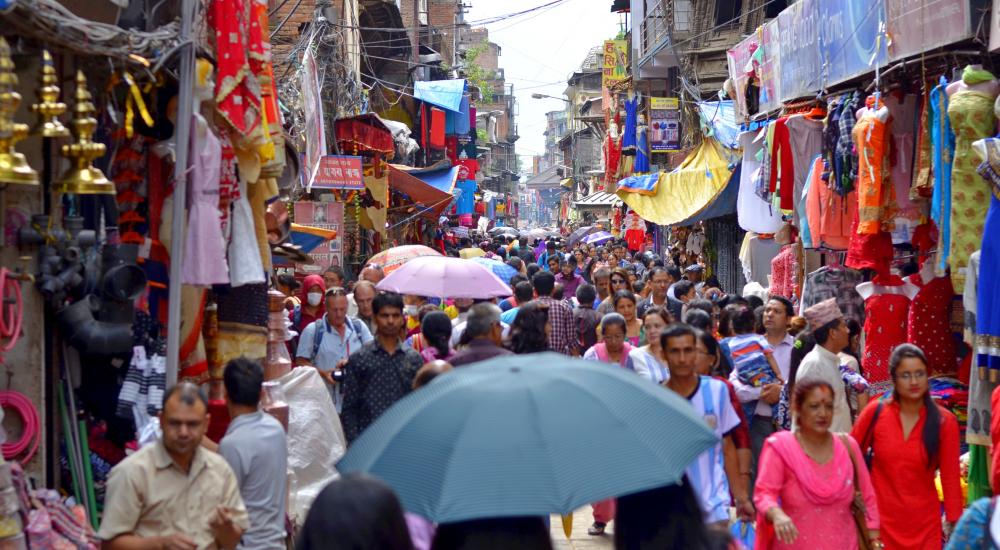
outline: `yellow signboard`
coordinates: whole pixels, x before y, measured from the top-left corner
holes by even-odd
[[[679,109],[679,98],[665,97],[650,97],[650,110],[656,110]]]
[[[625,79],[628,73],[627,62],[628,41],[624,40],[608,40],[604,42],[603,55],[603,68],[602,86],[606,88],[615,83]]]

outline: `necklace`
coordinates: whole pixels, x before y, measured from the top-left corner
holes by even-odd
[[[832,438],[828,437],[828,439],[817,446],[803,439],[799,433],[795,433],[795,437],[803,451],[815,462],[820,465],[826,464],[832,459],[833,451]]]

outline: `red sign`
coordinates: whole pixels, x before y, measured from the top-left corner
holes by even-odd
[[[338,189],[359,190],[364,189],[362,157],[356,156],[325,155],[321,157],[318,169],[312,187],[323,189]]]

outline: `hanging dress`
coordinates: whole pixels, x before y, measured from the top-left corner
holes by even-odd
[[[870,108],[868,113],[862,116],[851,132],[858,152],[858,166],[857,185],[858,209],[852,225],[852,231],[845,265],[855,269],[873,269],[883,275],[888,275],[893,255],[892,241],[890,233],[893,223],[892,203],[894,199],[893,190],[888,180],[885,159],[887,148],[887,127]]]
[[[199,140],[197,125],[195,121],[191,142],[192,163],[189,183],[190,193],[182,276],[184,284],[200,286],[210,286],[214,284],[225,284],[230,282],[225,253],[225,245],[218,206],[221,175],[222,149],[219,141],[209,128],[205,128],[203,137]]]
[[[648,134],[648,127],[645,123],[638,125],[637,132],[636,156],[634,170],[635,173],[648,173],[650,170],[650,148]]]
[[[864,329],[866,337],[862,358],[863,375],[871,385],[871,395],[879,395],[893,386],[889,374],[889,359],[893,349],[907,340],[907,322],[911,301],[920,289],[894,275],[878,275],[872,281],[858,285],[857,290],[865,300],[865,318]]]
[[[621,138],[621,151],[623,155],[635,155],[637,142],[638,108],[639,98],[635,96],[624,101],[625,113],[625,123]]]
[[[930,374],[955,374],[957,366],[955,343],[951,333],[950,312],[954,291],[950,277],[933,277],[928,280],[923,279],[926,274],[916,273],[906,278],[907,282],[912,283],[920,289],[914,298],[909,310],[907,328],[907,341],[921,348],[927,357]]]
[[[955,133],[955,152],[951,178],[951,221],[950,230],[951,240],[948,261],[955,288],[963,288],[965,273],[969,255],[979,248],[989,203],[989,190],[976,172],[980,159],[972,149],[972,142],[994,134],[997,119],[993,111],[994,97],[976,90],[963,90],[954,93],[949,99],[947,111],[951,126]],[[943,233],[950,231],[942,226]],[[965,81],[970,85],[975,82]]]
[[[976,294],[975,346],[977,357],[977,365],[981,371],[980,378],[986,379],[993,383],[1000,381],[1000,286],[996,283],[1000,275],[1000,238],[996,237],[1000,229],[1000,138],[983,139],[986,154],[986,158],[978,167],[979,174],[986,180],[986,184],[980,182],[981,186],[991,191],[990,204],[985,223],[980,253],[978,283]]]
[[[265,273],[256,236],[253,214],[249,203],[246,184],[238,175],[235,159],[231,146],[225,144],[223,148],[222,180],[237,180],[230,197],[231,211],[229,221],[230,236],[228,243],[228,256],[230,268],[231,286],[238,287],[249,284],[257,284],[265,282]]]
[[[931,161],[931,170],[933,182],[930,216],[940,230],[941,236],[935,267],[938,275],[943,275],[949,258],[951,238],[950,222],[951,214],[951,192],[952,160],[955,148],[955,136],[952,131],[948,115],[948,97],[946,93],[947,79],[942,76],[938,85],[930,92],[930,135],[932,152]]]

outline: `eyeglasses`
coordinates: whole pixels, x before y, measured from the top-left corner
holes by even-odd
[[[626,282],[625,280],[618,278],[614,278],[610,280],[612,284],[625,284]]]
[[[906,381],[918,381],[927,378],[927,372],[923,371],[918,371],[916,372],[909,372],[900,374],[899,378]]]

